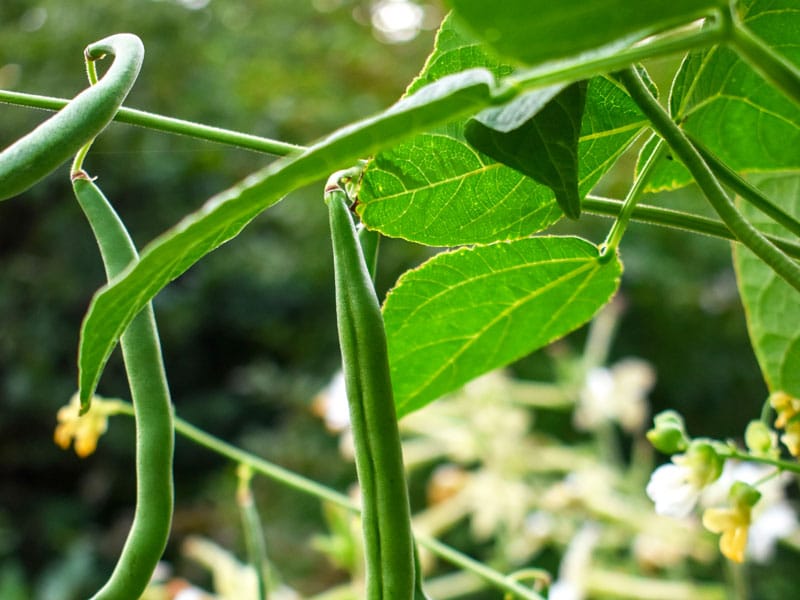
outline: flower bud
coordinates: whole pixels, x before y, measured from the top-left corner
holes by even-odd
[[[729,496],[734,506],[752,508],[760,499],[762,495],[758,490],[751,485],[741,481],[737,481],[730,487]]]
[[[691,443],[683,459],[684,464],[690,467],[695,485],[702,488],[718,479],[721,474],[723,469],[724,461],[708,441],[700,440],[694,440]]]
[[[668,410],[662,412],[655,416],[654,421],[654,428],[647,432],[646,437],[656,449],[665,454],[670,455],[686,450],[689,444],[689,440],[685,430],[685,426],[682,418],[680,414],[672,410]]]
[[[760,456],[769,456],[775,453],[777,442],[777,436],[763,421],[757,420],[753,420],[748,425],[745,432],[745,442],[748,449],[753,455]]]

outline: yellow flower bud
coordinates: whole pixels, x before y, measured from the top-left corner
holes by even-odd
[[[80,403],[79,394],[74,394],[71,399],[69,404],[60,408],[57,414],[58,424],[54,432],[54,442],[63,449],[67,450],[74,439],[74,450],[79,457],[84,458],[93,453],[96,449],[99,437],[107,430],[109,412],[100,398],[96,398],[88,412],[84,415],[80,415]]]

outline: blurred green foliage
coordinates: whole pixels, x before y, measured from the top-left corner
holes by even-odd
[[[212,0],[194,11],[176,0],[107,0],[76,4],[60,0],[4,0],[0,5],[0,87],[69,98],[87,85],[81,54],[85,44],[115,32],[132,31],[143,39],[147,53],[142,73],[126,105],[303,144],[392,103],[422,66],[434,33],[426,30],[408,44],[381,44],[369,26],[370,0]],[[75,390],[78,327],[92,293],[103,281],[102,267],[88,227],[71,196],[66,166],[33,190],[0,206],[0,598],[24,598],[33,589],[37,598],[82,598],[93,589],[113,563],[126,530],[133,503],[132,423],[115,419],[97,454],[82,461],[51,443],[56,411]],[[155,301],[169,377],[178,413],[202,428],[341,490],[353,479],[352,467],[338,461],[334,441],[310,412],[311,399],[338,366],[329,239],[319,186],[297,192],[168,288]],[[621,247],[627,268],[622,291],[629,304],[613,355],[635,354],[651,361],[659,373],[653,408],[677,407],[697,434],[738,435],[766,396],[748,343],[726,243],[634,226]],[[114,123],[98,140],[87,162],[141,247],[215,193],[272,159],[253,153]],[[187,533],[200,533],[240,548],[232,465],[179,439],[176,451],[177,511],[169,559],[177,557],[177,543]],[[319,590],[336,579],[307,542],[323,521],[318,502],[264,481],[256,483],[272,557],[297,588]],[[429,250],[390,241],[384,245],[379,286],[385,290],[404,269],[419,262]],[[0,105],[0,147],[8,144],[44,118],[42,112]],[[121,361],[115,355],[100,386],[102,395],[128,396]],[[547,352],[521,361],[516,370],[524,376],[553,377]],[[601,240],[610,222],[587,219],[563,227]],[[663,198],[664,205],[698,208],[704,200],[685,195]],[[612,179],[605,186],[618,197],[625,189]]]

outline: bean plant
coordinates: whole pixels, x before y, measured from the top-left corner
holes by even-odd
[[[93,451],[111,413],[136,417],[136,515],[114,571],[93,599],[134,599],[144,594],[168,540],[173,505],[172,462],[174,433],[186,436],[240,464],[239,498],[260,599],[271,593],[265,548],[248,483],[254,474],[269,476],[361,517],[365,583],[360,595],[371,600],[427,599],[420,555],[431,551],[514,598],[566,597],[563,586],[527,586],[522,578],[498,572],[412,527],[398,420],[411,414],[422,423],[435,401],[558,340],[594,319],[616,297],[623,271],[623,238],[632,221],[731,240],[740,294],[746,310],[750,339],[771,395],[744,434],[745,444],[690,436],[678,412],[659,413],[646,438],[672,460],[655,471],[646,489],[659,513],[680,517],[692,512],[702,491],[722,480],[726,462],[753,463],[770,469],[760,481],[731,481],[720,505],[705,510],[702,523],[720,537],[720,551],[732,562],[743,562],[753,512],[768,481],[800,469],[795,459],[800,453],[800,334],[793,318],[800,288],[798,196],[800,165],[800,8],[796,0],[594,0],[578,2],[451,0],[430,57],[398,103],[303,147],[122,107],[142,64],[144,49],[136,35],[122,32],[86,46],[89,87],[71,100],[2,91],[0,101],[57,110],[51,118],[0,153],[0,199],[15,197],[72,158],[72,188],[97,240],[109,282],[93,296],[80,329],[77,396],[60,413],[55,441],[84,455]],[[321,181],[319,210],[329,210],[339,338],[361,500],[357,502],[204,433],[173,414],[151,301],[161,290],[295,189]],[[217,141],[283,157],[212,198],[138,252],[114,208],[82,165],[93,141],[113,119],[164,131]],[[400,277],[381,304],[373,284],[379,240],[384,235],[444,250]],[[642,203],[656,192],[694,183],[719,219]],[[121,343],[133,405],[95,396],[104,367],[115,346]],[[593,194],[602,178],[634,151],[637,156],[628,192],[621,200]],[[562,220],[580,220],[586,213],[612,218],[606,237],[596,240],[548,232]],[[644,65],[663,57],[681,58],[668,94],[658,90]],[[100,77],[94,65],[102,59],[111,64]],[[528,568],[541,585],[547,575]]]

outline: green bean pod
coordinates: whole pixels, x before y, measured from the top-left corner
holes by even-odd
[[[384,325],[378,301],[348,205],[347,195],[334,175],[326,186],[325,198],[328,205],[333,246],[338,329],[355,449],[356,465],[362,496],[362,519],[366,566],[366,599],[371,600],[412,600],[415,595],[414,553],[408,496],[402,460],[401,448],[390,378]]]
[[[116,34],[89,45],[85,51],[86,60],[97,60],[108,54],[114,56],[114,62],[99,82],[80,93],[61,110],[0,153],[0,201],[22,193],[71,158],[87,143],[96,137],[113,118],[136,80],[143,60],[144,50],[141,40],[133,34]]]
[[[133,600],[142,595],[165,548],[170,531],[173,507],[172,465],[174,436],[172,408],[152,305],[148,305],[132,322],[120,341],[133,401],[136,423],[136,462],[137,494],[135,514],[129,534],[115,568],[107,583],[93,596],[93,600]],[[72,175],[74,193],[90,224],[97,240],[108,279],[112,278],[138,257],[135,247],[119,217],[101,191],[87,174],[80,170]]]

